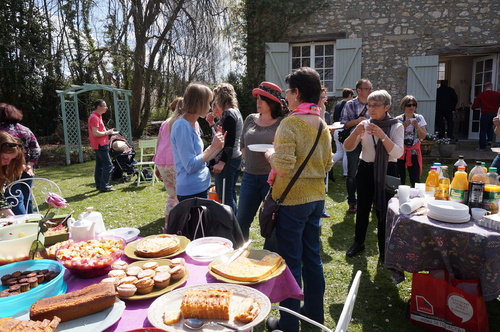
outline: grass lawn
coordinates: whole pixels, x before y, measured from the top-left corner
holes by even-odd
[[[361,283],[349,331],[424,331],[409,323],[405,313],[406,304],[410,297],[411,287],[411,274],[406,273],[406,280],[395,287],[392,282],[390,272],[378,264],[378,250],[376,236],[376,222],[371,222],[367,237],[366,249],[363,254],[346,260],[345,253],[353,240],[355,216],[346,213],[348,207],[345,195],[345,186],[340,167],[335,167],[336,182],[330,182],[326,204],[326,210],[332,217],[328,219],[322,219],[322,255],[327,283],[325,298],[326,326],[333,330],[340,314],[352,280],[357,270],[362,270]],[[135,182],[123,183],[114,183],[115,191],[107,193],[99,193],[95,190],[93,177],[94,161],[81,164],[38,169],[35,176],[51,179],[58,184],[69,204],[65,212],[75,210],[74,217],[85,211],[86,207],[93,206],[94,210],[102,213],[107,228],[130,227],[140,228],[142,236],[161,233],[164,223],[164,212],[167,195],[161,182],[154,185],[142,184],[137,187]],[[500,331],[500,303],[496,301],[487,302],[491,331]],[[258,231],[258,224],[255,220],[252,228],[253,248],[262,248],[263,242]],[[303,324],[302,331],[319,331],[307,324]],[[262,323],[254,331],[266,331]],[[429,169],[427,164],[424,169]]]

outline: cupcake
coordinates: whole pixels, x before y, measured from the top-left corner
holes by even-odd
[[[108,272],[108,277],[121,279],[127,276],[126,272],[123,270],[112,270]]]
[[[156,262],[147,262],[142,265],[142,269],[147,270],[156,270],[158,266],[158,263]]]
[[[12,277],[15,278],[17,278],[21,276],[22,274],[23,273],[19,271],[15,271],[17,272],[12,273]]]
[[[170,270],[171,279],[174,280],[179,280],[183,278],[185,274],[185,268],[183,265],[179,265],[174,267]]]
[[[129,276],[137,276],[142,270],[142,268],[138,266],[129,266],[126,271],[126,274]]]
[[[18,279],[16,278],[9,278],[11,279],[7,280],[6,285],[7,286],[9,287],[18,283]]]
[[[31,288],[29,283],[27,282],[23,282],[25,283],[21,283],[19,284],[20,288],[20,291],[21,293],[29,291]]]
[[[38,286],[38,278],[35,276],[28,278],[28,282],[30,287],[33,288]]]
[[[185,261],[184,258],[178,257],[179,258],[175,258],[171,260],[170,267],[172,268],[179,265],[185,265]]]
[[[138,278],[133,276],[127,276],[127,277],[120,279],[119,284],[135,284],[138,280]]]
[[[26,278],[31,278],[36,276],[36,273],[35,272],[31,272],[25,275]]]
[[[147,294],[151,292],[153,288],[154,284],[154,281],[150,278],[142,278],[144,279],[139,279],[135,284],[135,285],[137,288],[137,293],[140,294]]]
[[[45,279],[45,278],[44,274],[40,273],[38,273],[36,277],[37,277],[38,281],[39,284],[43,283]]]
[[[120,297],[129,297],[133,296],[136,292],[137,291],[137,287],[135,285],[131,284],[120,284],[117,288],[118,293]]]
[[[28,278],[21,278],[17,280],[19,281],[18,282],[19,284],[26,283],[28,282]]]
[[[162,272],[156,274],[153,279],[155,287],[159,288],[163,288],[167,287],[170,283],[170,281],[171,275],[167,272]]]
[[[19,284],[16,284],[9,286],[9,292],[15,292],[19,293],[20,291],[21,286]]]
[[[108,277],[101,280],[102,283],[111,283],[116,289],[116,286],[118,286],[120,282],[120,279],[115,277]]]
[[[162,266],[158,266],[155,271],[157,272],[155,273],[160,273],[165,272],[169,273],[171,269],[169,265],[160,265]]]
[[[112,269],[115,270],[126,270],[128,266],[128,264],[124,261],[119,260],[119,261],[114,262],[112,265]]]
[[[0,298],[7,297],[10,295],[9,289],[6,289],[0,292]]]
[[[13,277],[9,274],[5,274],[7,275],[3,275],[1,278],[1,282],[3,286],[6,286],[7,284],[7,280],[11,279]]]
[[[146,270],[141,271],[137,276],[138,279],[147,278],[152,278],[154,277],[156,273],[155,271],[150,269],[146,269]]]

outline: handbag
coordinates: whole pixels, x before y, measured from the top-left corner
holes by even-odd
[[[323,129],[323,122],[321,122],[318,131],[315,141],[309,153],[293,177],[280,197],[275,201],[272,197],[272,186],[269,190],[259,210],[259,218],[260,232],[262,237],[266,238],[270,238],[276,226],[277,219],[279,212],[280,207],[287,195],[305,167],[307,163],[315,149],[318,143],[321,133]]]
[[[348,138],[355,126],[351,126],[350,128],[345,128],[341,131],[340,131],[338,135],[338,139],[340,143],[344,143],[344,141]],[[357,117],[356,119],[357,119],[362,116],[364,116],[367,111],[367,107],[366,104],[362,111]]]
[[[401,179],[398,177],[390,175],[386,175],[385,186],[386,192],[389,194],[394,195],[400,184],[401,186]]]

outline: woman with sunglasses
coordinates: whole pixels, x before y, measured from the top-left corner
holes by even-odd
[[[420,141],[425,138],[427,133],[426,128],[426,122],[423,116],[419,114],[416,114],[418,103],[415,97],[411,95],[407,95],[401,100],[400,107],[405,112],[401,115],[396,117],[404,126],[405,130],[404,135],[404,152],[403,156],[399,158],[397,162],[399,174],[401,178],[401,184],[404,185],[406,180],[406,169],[408,169],[409,178],[412,187],[414,187],[416,183],[420,182],[420,178],[422,171],[422,156],[420,146]]]
[[[18,139],[6,132],[0,131],[0,188],[4,188],[5,185],[18,179],[21,175],[25,167],[25,162],[23,146]],[[14,215],[10,209],[11,205],[4,199],[3,194],[0,194],[0,213],[6,214],[10,216]]]

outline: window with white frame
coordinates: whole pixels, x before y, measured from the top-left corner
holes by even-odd
[[[291,62],[292,70],[305,66],[312,67],[319,73],[322,83],[328,90],[328,95],[334,95],[334,53],[335,45],[332,41],[327,43],[321,43],[297,44],[291,45]]]

